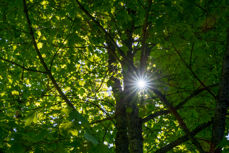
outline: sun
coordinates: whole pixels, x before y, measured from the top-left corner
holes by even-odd
[[[145,92],[150,88],[151,84],[151,80],[146,75],[144,76],[136,77],[135,81],[134,82],[135,89],[139,91],[140,92]]]
[[[138,79],[140,80],[137,80],[136,84],[137,82],[137,88],[141,90],[142,89],[146,88],[147,85],[146,80],[142,79]]]
[[[145,94],[149,92],[149,90],[153,84],[152,85],[153,80],[150,76],[145,74],[141,75],[137,74],[134,74],[129,78],[128,82],[131,88],[131,90],[134,94],[134,92],[142,94],[144,93]]]

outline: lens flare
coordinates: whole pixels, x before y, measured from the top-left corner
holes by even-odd
[[[140,95],[144,95],[148,94],[150,90],[149,90],[152,86],[153,85],[152,81],[153,83],[153,79],[150,75],[144,74],[139,74],[133,73],[133,74],[129,76],[129,78],[126,82],[127,86],[128,84],[131,89],[129,90],[132,91],[134,93],[136,93]],[[125,88],[125,85],[124,86]]]
[[[151,81],[152,83],[152,78],[151,80],[148,76],[144,75],[141,75],[143,76],[137,76],[135,77],[133,87],[135,87],[135,91],[136,90],[141,93],[146,93],[151,86],[152,85]]]
[[[146,82],[145,80],[141,79],[139,80],[137,80],[137,86],[139,89],[143,89],[146,88],[147,83]]]

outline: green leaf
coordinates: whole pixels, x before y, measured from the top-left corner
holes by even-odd
[[[27,118],[26,116],[24,120],[25,122],[25,126],[27,126],[31,125],[32,122],[36,123],[37,121],[37,113],[38,112],[35,111],[31,112],[31,113],[27,115]]]
[[[99,143],[94,136],[93,136],[86,132],[84,135],[84,136],[87,140],[91,142],[95,145],[97,145]]]

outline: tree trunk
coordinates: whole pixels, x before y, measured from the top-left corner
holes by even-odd
[[[115,140],[116,152],[117,153],[129,153],[128,146],[129,146],[127,132],[127,124],[126,107],[123,95],[124,95],[122,89],[120,81],[118,78],[116,78],[112,75],[110,79],[110,85],[112,86],[112,90],[114,94],[114,96],[116,100],[116,108],[115,112],[116,122],[116,129],[117,131]],[[108,60],[109,66],[108,68],[110,73],[116,74],[117,72],[117,68],[115,65],[117,61],[116,60],[113,53],[115,52],[115,47],[108,39],[107,43],[108,47],[108,52],[109,58]]]
[[[224,137],[225,125],[226,113],[228,108],[229,100],[229,27],[227,30],[227,36],[226,49],[224,57],[222,72],[221,81],[220,81],[218,98],[216,102],[215,115],[213,121],[212,138],[212,142],[211,151],[209,152],[220,153],[222,149],[218,144],[222,141]]]
[[[125,100],[124,102],[122,97],[121,95],[121,100],[117,101],[116,99],[116,127],[117,131],[115,140],[116,148],[116,153],[129,153],[128,147],[129,145],[127,133],[127,120],[126,111]]]
[[[127,109],[128,128],[128,132],[129,142],[130,153],[143,153],[143,145],[142,128],[142,124],[141,120],[138,115],[139,113],[137,105],[137,101],[135,97],[128,100],[129,103]]]
[[[143,153],[143,146],[142,127],[142,123],[141,118],[139,118],[138,100],[137,93],[133,87],[133,84],[131,84],[131,78],[133,78],[133,73],[131,70],[130,65],[132,64],[126,64],[128,65],[123,66],[127,68],[123,75],[124,77],[124,85],[125,101],[127,108],[126,106],[126,111],[128,123],[127,127],[128,127],[129,148],[130,153]]]

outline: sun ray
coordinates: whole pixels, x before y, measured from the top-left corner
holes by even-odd
[[[131,85],[131,88],[132,92],[136,92],[141,94],[145,93],[144,94],[148,92],[148,91],[152,85],[153,79],[147,75],[145,74],[140,75],[135,73],[134,74],[133,73],[131,77],[130,75],[129,82],[128,80],[130,87]]]

